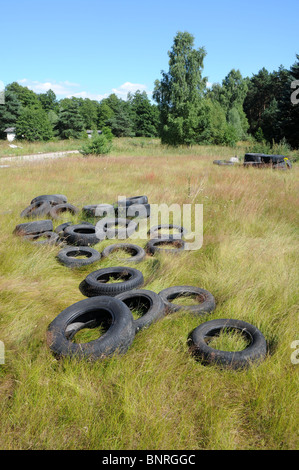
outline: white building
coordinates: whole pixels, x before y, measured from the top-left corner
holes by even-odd
[[[15,129],[16,131],[15,127],[11,127],[4,130],[4,131],[7,135],[7,139],[9,142],[13,142],[11,141],[15,140],[16,136]]]
[[[92,138],[93,130],[88,130],[86,131],[88,135],[88,138]],[[101,130],[97,130],[97,132],[99,135],[103,133],[102,132]]]

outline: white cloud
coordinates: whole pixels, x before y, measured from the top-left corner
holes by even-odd
[[[84,98],[88,98],[91,100],[101,101],[103,99],[108,97],[109,95],[108,93],[102,94],[95,94],[84,91],[76,93],[74,93],[67,96],[67,98],[74,97],[81,98],[86,99]]]
[[[68,95],[72,93],[72,88],[77,88],[81,85],[67,81],[61,82],[47,82],[33,81],[25,78],[18,81],[18,83],[22,85],[27,87],[37,93],[44,93],[51,89],[56,95],[61,97]]]
[[[118,97],[125,99],[127,98],[127,94],[130,92],[134,94],[137,90],[144,91],[148,93],[147,86],[142,84],[135,84],[130,82],[126,82],[123,84],[118,88],[113,88],[111,93],[115,93]]]
[[[41,82],[24,78],[18,81],[18,83],[27,87],[37,93],[44,93],[51,89],[58,97],[59,99],[65,97],[77,97],[88,98],[92,100],[100,101],[114,92],[119,98],[126,100],[129,92],[133,94],[139,89],[141,92],[146,91],[150,98],[152,92],[148,90],[146,85],[142,84],[127,82],[124,83],[117,88],[113,88],[108,92],[101,94],[91,93],[87,91],[78,91],[80,84],[74,83],[69,81],[57,82],[53,81]]]

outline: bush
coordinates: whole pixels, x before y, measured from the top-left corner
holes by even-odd
[[[89,140],[89,142],[82,146],[80,152],[84,155],[100,155],[107,154],[111,151],[112,145],[112,134],[110,129],[104,129],[101,135],[94,131],[93,137]]]
[[[291,150],[290,145],[286,142],[285,138],[278,143],[272,142],[272,145],[264,140],[260,142],[255,142],[246,149],[246,152],[255,153],[261,153],[271,155],[277,155],[275,154],[283,155],[287,155],[289,154]]]
[[[19,139],[23,138],[31,142],[36,141],[48,141],[53,139],[53,131],[52,126],[45,111],[41,109],[37,109],[28,107],[23,109],[16,123],[16,130],[17,138]]]

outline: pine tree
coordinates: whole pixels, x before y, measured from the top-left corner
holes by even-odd
[[[79,105],[77,100],[72,98],[73,99],[67,99],[61,100],[60,104],[60,108],[58,117],[58,121],[55,127],[59,135],[63,139],[71,139],[69,138],[79,139],[82,137],[84,129],[84,121],[79,109]]]
[[[5,129],[9,127],[15,127],[17,120],[20,115],[21,109],[21,105],[15,93],[11,91],[7,90],[5,92],[5,103],[0,105],[0,138],[6,138],[6,134],[4,132]]]

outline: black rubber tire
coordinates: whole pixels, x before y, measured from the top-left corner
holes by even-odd
[[[60,240],[58,234],[54,232],[43,232],[45,233],[41,233],[32,235],[28,235],[24,236],[24,239],[30,241],[35,244],[40,245],[54,245],[58,244]],[[42,237],[46,237],[46,240],[40,241],[37,240]]]
[[[216,305],[215,299],[213,295],[208,291],[197,287],[191,286],[174,286],[162,290],[159,294],[165,304],[167,313],[173,313],[182,310],[198,315],[203,315],[207,313],[211,313],[215,309]],[[193,296],[197,296],[202,300],[198,305],[184,306],[175,304],[170,301],[178,297],[187,296]]]
[[[71,268],[76,268],[92,264],[100,260],[101,258],[101,254],[93,248],[80,246],[81,247],[75,247],[67,246],[60,251],[57,256],[58,260],[64,265]],[[82,256],[86,256],[86,259],[79,259],[75,256]]]
[[[129,219],[121,218],[105,218],[98,222],[96,226],[97,230],[96,232],[101,239],[105,236],[106,238],[111,239],[117,238],[120,239],[127,239],[138,229],[138,224],[134,221]],[[124,228],[110,228],[119,225],[124,225]]]
[[[34,204],[36,202],[48,202],[52,205],[50,206],[67,203],[67,198],[65,195],[61,195],[55,194],[57,195],[42,195],[35,198],[31,201],[31,204]]]
[[[71,225],[67,226],[64,230],[64,238],[66,239],[68,244],[78,246],[91,246],[95,245],[101,241],[96,234],[96,229],[94,225],[90,224],[91,225],[85,224],[79,224],[77,225]]]
[[[67,222],[62,224],[61,224],[57,227],[56,227],[54,231],[57,233],[58,233],[59,237],[63,240],[67,239],[66,238],[64,231],[66,227],[73,225],[73,222]],[[83,221],[78,224],[81,225],[94,226],[93,224],[88,222]]]
[[[87,359],[95,360],[113,356],[115,354],[124,354],[133,342],[135,335],[135,329],[133,323],[133,317],[128,307],[118,299],[105,296],[88,299],[85,299],[78,302],[62,311],[51,323],[48,327],[47,334],[47,344],[56,357],[74,357],[78,359]],[[103,321],[108,329],[101,337],[93,341],[86,343],[77,344],[70,341],[80,329],[87,327],[95,327],[101,324]],[[69,328],[76,323],[75,329]]]
[[[65,222],[67,223],[60,224],[60,225],[56,227],[54,231],[58,234],[61,239],[65,239],[64,232],[65,228],[73,224],[71,223],[73,222]]]
[[[88,217],[107,217],[105,216],[111,217],[115,215],[115,211],[113,207],[113,205],[107,204],[99,204],[97,205],[87,205],[83,207],[82,212]],[[99,215],[99,211],[103,211],[104,214],[106,209],[108,214],[104,215]]]
[[[127,206],[127,207],[134,204],[147,204],[148,202],[148,197],[144,195],[142,196],[127,197],[125,201],[121,201],[120,205],[119,202],[119,201],[115,203],[115,206],[120,206],[118,207]]]
[[[235,164],[235,162],[233,162],[222,160],[215,160],[214,159],[213,164],[222,165],[226,165],[231,166]]]
[[[51,218],[55,219],[59,219],[59,214],[63,212],[69,212],[74,215],[77,215],[75,214],[79,213],[79,209],[74,206],[73,205],[68,203],[63,203],[65,204],[59,204],[52,207],[49,214]]]
[[[168,239],[172,238],[177,239],[184,237],[188,232],[185,228],[179,225],[171,224],[164,224],[160,225],[151,227],[148,233],[152,239],[164,238],[168,238]],[[178,230],[178,233],[172,234],[159,234],[159,230],[161,230],[162,229],[167,229],[169,230],[174,229]]]
[[[144,282],[143,274],[139,270],[129,267],[111,267],[98,270],[90,273],[80,285],[79,288],[82,294],[88,297],[107,295],[114,297],[119,294],[142,286]],[[124,282],[114,283],[107,283],[108,279],[113,276],[119,279],[124,278]],[[98,281],[102,278],[102,282]],[[125,278],[129,277],[129,279]]]
[[[139,218],[149,218],[151,214],[151,208],[150,204],[133,204],[129,206],[128,206],[126,210],[126,217]],[[120,214],[121,212],[121,207],[120,209]]]
[[[190,351],[195,357],[207,364],[218,364],[225,368],[238,369],[246,368],[252,364],[262,361],[265,357],[267,353],[267,343],[262,333],[254,326],[244,321],[231,319],[219,319],[206,322],[201,325],[194,330],[189,337]],[[231,352],[218,350],[214,349],[207,344],[206,339],[214,336],[224,329],[230,329],[241,330],[244,335],[251,341],[250,345],[242,351]]]
[[[185,247],[185,243],[182,239],[178,239],[168,238],[161,237],[161,238],[149,240],[145,248],[147,253],[153,255],[157,253],[161,253],[178,254],[184,251]],[[173,248],[166,249],[168,248],[162,248],[163,245],[168,245],[171,244],[177,247],[177,248]]]
[[[39,201],[41,202],[36,202],[32,204],[26,208],[21,212],[20,217],[25,218],[36,218],[45,216],[49,216],[52,207],[49,202],[45,201]]]
[[[21,236],[38,234],[46,232],[52,232],[53,230],[53,224],[52,220],[39,220],[41,221],[37,221],[19,224],[16,226],[13,233],[16,235]]]
[[[136,320],[135,319],[133,323],[135,327],[135,333],[143,329],[149,327],[153,323],[165,316],[165,306],[160,296],[152,291],[143,289],[138,289],[126,292],[125,292],[116,296],[119,299],[125,303],[130,309],[135,308],[139,305],[146,303],[147,308],[146,313]]]
[[[130,258],[119,259],[118,261],[121,262],[139,263],[140,262],[145,258],[146,254],[145,250],[141,247],[137,245],[122,243],[124,244],[115,244],[107,246],[102,252],[102,257],[105,258],[109,257],[111,253],[112,253],[119,250],[123,250],[132,254],[134,255]]]

